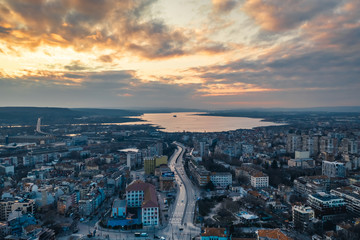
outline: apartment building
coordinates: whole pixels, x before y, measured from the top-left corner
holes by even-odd
[[[12,199],[8,199],[0,200],[0,220],[5,221],[7,221],[9,216],[13,211],[17,211],[19,210],[23,213],[33,213],[34,211],[34,207],[35,203],[34,200],[28,199],[18,199],[10,198]]]
[[[221,188],[225,188],[232,184],[232,174],[228,172],[212,172],[210,176],[210,179],[216,187]]]
[[[302,206],[294,205],[292,208],[292,216],[294,224],[295,229],[302,231],[305,231],[307,228],[308,224],[315,216],[315,214],[312,208],[308,206]]]
[[[259,172],[251,173],[250,178],[251,186],[255,188],[261,188],[268,187],[269,185],[269,179],[268,175],[262,172],[258,171]]]
[[[142,216],[142,220],[143,226],[155,226],[159,225],[159,206],[157,198],[156,193],[155,187],[151,184],[147,183],[137,180],[130,184],[126,189],[126,198],[128,207],[141,207]]]
[[[344,163],[335,161],[336,162],[324,161],[322,163],[322,174],[327,176],[330,177],[346,177],[346,168]]]
[[[322,175],[318,175],[314,176],[306,176],[300,177],[294,180],[294,191],[299,194],[305,196],[309,196],[307,195],[312,194],[320,192],[329,192],[330,188],[330,179],[328,176]]]
[[[331,194],[335,195],[344,199],[346,203],[346,208],[347,212],[351,213],[352,215],[356,217],[360,217],[360,191],[356,189],[357,188],[350,186],[346,186],[348,187],[343,187],[331,190]]]
[[[340,197],[337,196],[324,193],[318,193],[310,195],[309,196],[308,201],[308,205],[314,210],[315,216],[316,217],[323,221],[338,219],[336,220],[340,219],[345,216],[346,210],[346,203],[344,199]]]

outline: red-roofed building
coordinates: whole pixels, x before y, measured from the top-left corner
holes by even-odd
[[[159,205],[157,199],[155,187],[151,184],[143,182],[139,180],[130,184],[126,189],[126,193],[127,203],[128,207],[141,207],[142,211],[142,222],[144,226],[155,225],[159,225]]]
[[[294,239],[289,237],[279,229],[264,229],[256,231],[257,236],[257,240],[292,240]]]
[[[227,233],[225,228],[204,228],[203,230],[202,228],[202,233],[200,234],[201,238],[201,240],[227,240],[228,238]]]

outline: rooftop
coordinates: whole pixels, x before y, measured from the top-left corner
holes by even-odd
[[[274,229],[270,230],[266,229],[262,229],[264,230],[259,230],[257,231],[257,235],[261,238],[271,239],[282,240],[293,240],[293,239],[284,234],[280,229]]]
[[[126,200],[115,199],[113,203],[113,207],[112,205],[113,208],[126,207]]]
[[[222,237],[226,237],[226,229],[224,228],[204,228],[203,231],[203,233],[201,233],[201,236],[213,236]]]
[[[144,193],[144,199],[142,205],[142,207],[159,207],[157,199],[155,187],[152,184],[146,183],[140,180],[137,180],[133,182],[126,188],[127,193],[129,191],[143,191]]]
[[[318,199],[322,201],[327,201],[339,199],[343,199],[337,196],[328,194],[321,192],[320,193],[312,194],[311,196]]]

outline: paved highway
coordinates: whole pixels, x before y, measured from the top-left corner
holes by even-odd
[[[178,191],[176,200],[174,204],[175,208],[169,222],[169,225],[163,230],[159,231],[159,235],[163,236],[167,239],[177,240],[178,239],[189,239],[194,236],[199,234],[200,230],[199,228],[193,225],[194,212],[195,208],[195,204],[198,190],[197,189],[188,178],[185,172],[183,162],[183,156],[185,147],[177,143],[177,151],[172,157],[169,162],[169,166],[172,171],[174,171],[175,175],[176,182],[178,186]]]

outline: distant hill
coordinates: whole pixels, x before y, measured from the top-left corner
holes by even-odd
[[[207,112],[207,110],[202,109],[184,108],[135,108],[135,111],[138,111],[144,113],[165,113],[182,112]]]
[[[138,119],[129,119],[128,116],[138,116],[142,113],[125,110],[109,109],[77,109],[45,107],[0,107],[0,125],[6,124],[17,125],[36,125],[37,119],[41,116],[43,124],[57,124],[80,123],[86,122],[89,123],[116,122],[120,122],[135,121]]]
[[[360,112],[360,106],[335,106],[333,107],[322,107],[302,108],[251,108],[235,109],[223,110],[211,111],[214,112],[265,112],[330,112],[328,113],[344,112],[353,113]]]

